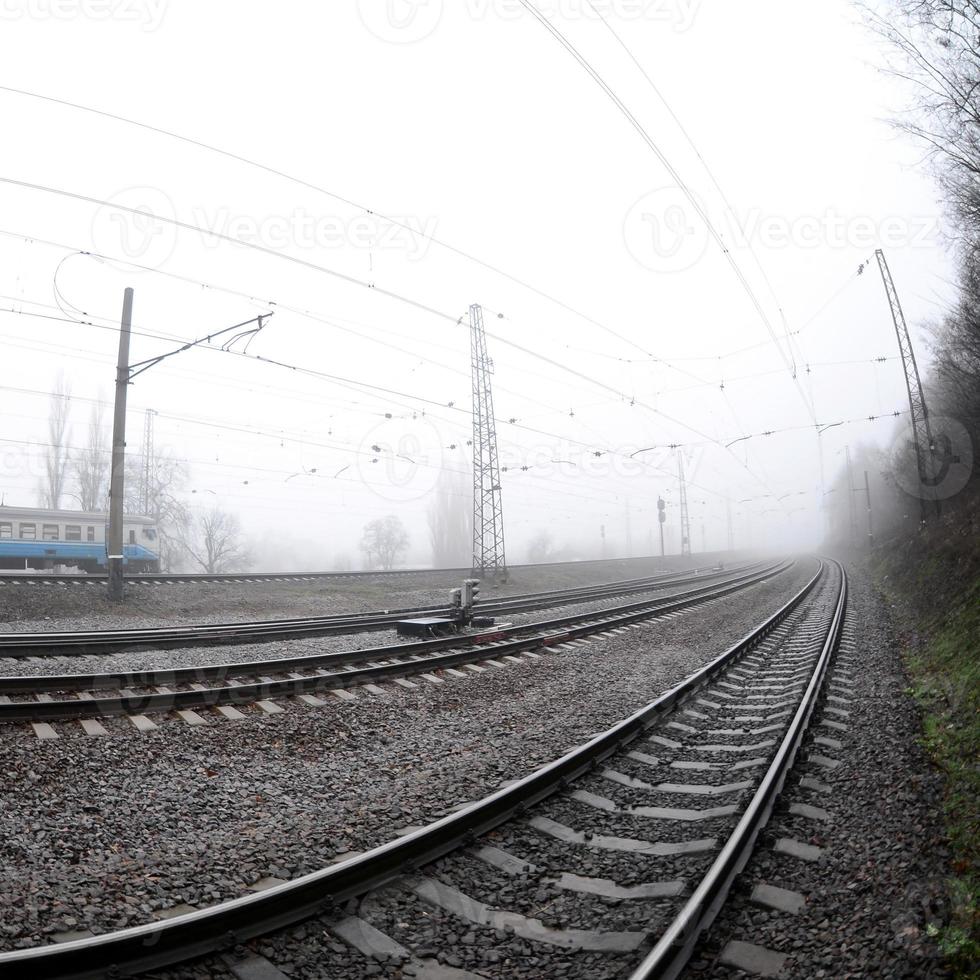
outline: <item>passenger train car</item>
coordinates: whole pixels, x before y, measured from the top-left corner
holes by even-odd
[[[0,506],[0,569],[53,569],[57,566],[69,566],[88,572],[104,572],[107,568],[106,539],[108,517],[106,513]],[[159,571],[158,532],[151,518],[127,515],[124,519],[124,566],[130,573]]]

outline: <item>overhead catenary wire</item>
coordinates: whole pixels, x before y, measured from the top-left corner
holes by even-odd
[[[705,444],[719,444],[719,440],[711,438],[695,429],[676,419],[681,426],[691,429],[697,434],[702,436],[705,440]],[[336,383],[344,384],[345,383],[353,385],[355,390],[365,388],[362,383],[355,382],[350,379],[342,379],[336,376],[333,376],[332,380]],[[391,389],[381,389],[387,392],[395,395],[412,400],[418,400],[418,397],[404,392],[395,392]],[[609,386],[602,386],[607,390],[611,391],[614,395],[615,393],[619,399],[625,401],[627,396],[624,393],[612,388]],[[554,433],[552,433],[539,429],[533,429],[525,426],[529,431],[533,431],[553,437],[562,438],[568,438],[563,436],[558,436]],[[565,365],[558,364],[551,359],[547,359],[551,363],[563,370],[570,371],[574,371],[574,369],[570,369]],[[516,345],[521,349],[533,356],[543,357],[542,355],[538,355],[537,352],[531,351]],[[580,376],[589,383],[595,383],[593,379],[583,376],[579,373]],[[197,283],[197,284],[205,286],[209,288],[215,288],[211,284]],[[296,366],[285,365],[280,362],[280,366],[290,367],[290,369],[296,369]],[[279,305],[270,300],[269,305],[274,306]],[[655,409],[652,410],[661,415],[665,414]],[[246,352],[247,356],[253,357],[258,355],[251,355]],[[323,372],[319,372],[319,376],[325,376]],[[657,471],[663,472],[661,468],[657,468]],[[682,445],[686,443],[675,443],[674,444]],[[740,465],[744,465],[740,459],[739,461]],[[578,443],[579,445],[586,446],[586,444]],[[23,236],[29,240],[31,240],[28,236]],[[710,492],[715,493],[716,491],[711,490]],[[62,248],[67,246],[58,246]],[[102,326],[95,324],[91,324],[97,326]],[[569,441],[575,442],[573,439]],[[16,312],[23,312],[21,311],[13,311]],[[665,417],[670,418],[669,416],[663,416]],[[159,270],[151,270],[155,271]],[[224,287],[216,287],[220,288]]]
[[[182,463],[193,466],[235,470],[251,476],[255,474],[268,474],[278,476],[289,474],[289,469],[274,469],[244,463],[226,462],[219,459],[172,455],[167,458],[168,463]],[[390,484],[367,480],[363,477],[339,480],[341,473],[350,467],[345,467],[333,475],[318,472],[303,474],[318,479],[337,480],[344,483],[386,490],[390,490]],[[588,495],[563,490],[547,484],[539,484],[536,489],[562,497],[595,502],[595,489],[591,490]],[[27,447],[54,448],[54,444],[40,440],[28,440],[0,437],[0,443]],[[431,464],[415,463],[426,468],[441,469],[448,472],[466,475],[469,471],[435,466]],[[611,506],[622,498],[625,494],[606,491],[612,494],[612,499],[605,501],[599,501],[600,505]],[[89,447],[66,444],[60,447],[71,452],[94,451]],[[112,454],[109,449],[94,450],[106,456]],[[652,513],[652,509],[639,506],[635,510]],[[460,494],[446,490],[453,496],[467,497],[466,493]],[[354,451],[356,455],[372,455],[364,452],[358,453]],[[222,428],[208,423],[199,423],[213,427]],[[162,417],[167,418],[166,413],[160,413]],[[524,473],[534,467],[526,467]],[[249,484],[250,480],[244,480],[244,484]],[[541,506],[552,507],[550,503]],[[308,443],[315,446],[324,444]],[[222,496],[228,495],[223,491]]]
[[[96,253],[83,250],[79,250],[61,243],[56,243],[38,239],[29,238],[29,236],[23,236],[18,233],[3,231],[3,234],[24,238],[31,241],[40,241],[45,244],[60,248],[70,249],[76,254],[90,256],[101,261],[115,261],[119,262],[174,278],[210,289],[217,289],[241,296],[246,296],[247,294],[238,291],[191,279],[190,277],[181,276],[144,266],[121,259],[113,259]],[[543,359],[563,370],[573,372],[581,379],[593,384],[597,384],[597,381],[585,375],[555,361],[528,349],[502,338],[498,335],[494,335],[502,342],[516,347],[529,355]],[[289,310],[300,315],[309,317],[319,322],[322,322],[335,327],[337,325],[331,320],[307,310],[303,310],[270,300],[265,301],[269,307],[278,307]],[[628,401],[632,404],[636,403],[636,398],[630,398],[624,393],[605,385],[600,385],[606,390],[616,394],[621,401]],[[653,408],[642,403],[640,403],[642,407],[646,408],[659,414],[668,420],[689,428],[685,423],[666,414],[657,409]],[[65,256],[58,265],[59,270],[63,264],[70,256]],[[85,316],[85,311],[82,311],[71,303],[73,309],[78,309],[81,314]],[[96,326],[102,326],[85,320],[89,325]],[[706,386],[710,386],[712,382],[702,382]],[[441,363],[434,361],[431,358],[427,359],[438,365]],[[454,370],[447,365],[440,365],[450,370]],[[55,291],[58,292],[56,280],[55,281]],[[110,328],[103,327],[103,329],[115,329],[114,326]],[[700,435],[705,435],[695,430],[693,431]],[[744,462],[739,461],[740,465],[745,466]],[[59,308],[65,309],[59,302]],[[256,299],[255,297],[249,296],[250,299]],[[399,349],[404,352],[403,347]],[[386,344],[386,346],[396,346]],[[380,343],[386,342],[376,341]]]
[[[386,395],[393,395],[407,400],[425,403],[442,410],[448,409],[463,414],[469,414],[466,409],[456,406],[450,406],[422,396],[352,379],[347,379],[314,369],[279,361],[259,355],[230,350],[223,352],[235,356],[260,361],[306,375],[347,383],[357,389],[366,389]],[[594,444],[585,443],[549,431],[521,425],[516,426],[534,433],[559,439],[586,450],[590,454],[616,455],[624,458],[633,458],[617,450],[597,450]],[[813,426],[808,423],[789,426],[775,427],[739,437],[736,442],[783,433],[812,430]],[[681,448],[700,448],[719,445],[718,440],[707,436],[702,442],[686,442],[674,441],[660,444],[651,448],[670,450]],[[839,421],[818,423],[821,429],[837,425],[877,420],[888,417],[897,417],[902,412],[876,413]],[[699,489],[720,496],[720,492],[710,487],[699,486],[691,483]],[[661,467],[655,467],[655,472],[667,472]],[[37,394],[52,395],[38,390]],[[159,413],[165,418],[169,413]],[[205,348],[219,351],[221,348]]]
[[[572,56],[620,111],[665,168],[689,202],[692,208],[704,224],[712,238],[717,244],[767,331],[795,381],[795,368],[791,353],[789,358],[777,339],[776,332],[766,311],[740,266],[718,230],[690,187],[635,115],[595,68],[555,25],[538,10],[530,0],[518,0],[521,4]],[[815,414],[802,389],[798,386],[799,393],[815,423]]]
[[[771,280],[742,226],[734,206],[688,130],[650,74],[605,14],[590,0],[586,0],[589,6],[644,78],[651,89],[663,105],[701,164],[723,202],[737,229],[740,233],[769,292],[776,304],[784,323],[784,333],[787,344],[791,344],[791,334],[786,323],[783,306],[776,293]]]
[[[705,434],[682,420],[676,419],[650,406],[631,398],[627,394],[538,352],[534,351],[494,334],[495,339],[591,384],[614,394],[621,400],[633,402],[661,417],[706,438]],[[261,245],[214,233],[224,240],[248,248],[257,249],[262,252],[332,275],[367,288],[376,288],[364,281],[310,262],[280,253]],[[5,182],[79,199],[91,203],[114,207],[119,207],[110,202],[92,198],[56,188],[32,184],[0,176],[0,183]],[[376,291],[391,298],[405,302],[412,306],[455,324],[461,319],[445,311],[441,311],[420,302],[391,291],[376,289]],[[194,230],[207,234],[213,234],[199,226],[169,218],[157,216],[132,208],[122,208],[122,210]],[[97,254],[81,249],[72,249],[82,254]],[[272,305],[287,307],[274,301],[267,301]],[[160,271],[147,267],[140,267],[154,272]],[[301,311],[292,308],[292,311],[304,315]],[[50,243],[65,248],[60,243]],[[213,288],[210,284],[198,283]],[[135,266],[139,264],[129,263]]]
[[[690,431],[708,441],[721,445],[717,440],[713,440],[705,433],[680,419],[675,418],[610,386],[600,381],[544,355],[524,347],[497,335],[492,335],[501,342],[520,350],[561,370],[615,395],[622,401],[628,401],[662,418]],[[271,249],[248,242],[244,242],[229,236],[220,235],[220,237],[230,242],[244,247],[257,249],[275,256],[298,262],[311,268],[332,274],[332,271],[318,265],[294,258],[290,256],[283,256]],[[0,176],[0,182],[11,182],[19,185],[31,187],[43,191],[50,191],[57,194],[64,194],[70,197],[77,197],[88,202],[114,206],[109,202],[96,199],[55,188],[50,188],[43,185],[34,185]],[[429,312],[457,324],[460,318],[455,318],[444,311],[439,311],[411,299],[405,299],[409,304]],[[175,223],[183,227],[189,227],[203,232],[205,229],[169,218],[158,218],[166,223]],[[338,273],[339,277],[364,285],[363,281]],[[125,208],[124,210],[150,217],[156,217],[136,209]],[[395,298],[401,298],[398,294],[385,291],[385,294]],[[329,377],[339,381],[345,380],[323,373],[323,377]],[[58,243],[50,243],[62,248],[69,247]],[[96,254],[77,249],[73,250],[86,254]],[[283,306],[272,301],[268,301],[270,305]],[[140,267],[154,272],[159,271],[145,267]],[[280,364],[293,369],[301,370],[292,366]],[[431,401],[426,399],[416,398],[421,401]],[[22,236],[29,240],[31,236]],[[210,285],[203,283],[198,283],[198,285]],[[256,355],[241,355],[251,357]],[[367,384],[362,387],[372,387]],[[128,263],[135,266],[137,263]],[[269,362],[273,360],[266,358]]]
[[[776,333],[762,304],[735,258],[709,216],[687,183],[650,135],[648,131],[612,88],[592,65],[559,29],[528,0],[520,0],[521,4],[531,13],[574,58],[619,110],[676,182],[718,246],[764,325],[785,364],[814,424],[817,423],[815,411],[798,381],[796,366],[792,359],[792,348],[788,359],[777,339]],[[766,485],[765,479],[752,472],[747,462],[734,458],[756,479]]]
[[[635,341],[544,290],[499,267],[437,237],[410,226],[376,209],[362,205],[322,186],[245,156],[170,130],[117,114],[78,103],[12,86],[0,85],[1,91],[54,104],[89,113],[139,128],[197,147],[262,171],[323,195],[380,220],[391,226],[412,232],[440,247],[516,284],[649,356],[654,356]]]

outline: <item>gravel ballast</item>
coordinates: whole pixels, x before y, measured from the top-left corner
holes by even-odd
[[[258,881],[270,877],[286,879],[318,869],[346,851],[361,850],[390,839],[399,828],[424,823],[521,776],[622,719],[723,650],[788,599],[813,573],[814,563],[804,559],[789,573],[678,617],[502,669],[434,685],[421,681],[411,690],[389,685],[379,698],[360,691],[352,703],[331,700],[320,709],[289,701],[280,715],[249,714],[235,723],[209,715],[205,727],[170,720],[143,736],[107,719],[108,736],[92,737],[56,724],[62,738],[41,742],[25,727],[4,731],[0,749],[5,777],[0,806],[0,942],[5,949],[46,943],[53,934],[80,929],[101,932],[151,920],[157,912],[183,904],[201,906],[244,894]]]
[[[82,580],[51,584],[3,580],[0,584],[0,630],[45,630],[133,628],[196,623],[237,622],[271,617],[282,618],[326,615],[447,604],[449,590],[460,585],[464,573],[432,571],[404,576],[377,576],[299,581],[209,582],[127,585],[124,603],[109,603],[105,585]],[[712,565],[723,560],[727,565],[755,559],[759,556],[708,553],[691,557],[643,558],[512,568],[505,583],[482,582],[481,597],[500,597],[520,593],[594,585]]]
[[[287,701],[282,715],[191,728],[174,721],[141,738],[120,732],[101,739],[70,735],[42,744],[22,730],[3,741],[4,766],[23,792],[6,794],[0,814],[0,855],[8,880],[0,881],[0,943],[6,948],[43,943],[55,933],[76,929],[99,931],[149,920],[161,909],[182,903],[199,906],[245,893],[256,880],[293,877],[385,840],[405,826],[422,824],[531,770],[614,723],[710,659],[785,601],[813,572],[810,562],[789,574],[678,617],[516,666],[411,690],[385,686],[389,694],[311,710]],[[917,745],[919,722],[906,688],[888,616],[860,573],[853,572],[845,649],[832,677],[838,703],[827,700],[815,715],[847,729],[815,728],[808,736],[799,763],[734,897],[694,960],[690,976],[733,979],[747,975],[724,963],[730,941],[755,944],[788,956],[781,976],[810,978],[945,978],[927,927],[940,922],[944,849],[938,814],[939,783]],[[414,952],[450,968],[490,963],[487,950],[498,951],[501,965],[485,975],[502,978],[564,975],[561,955],[500,930],[473,926],[422,901],[401,883],[397,895],[351,903],[341,911],[397,933],[399,921],[429,922],[433,949]],[[353,950],[318,919],[254,942],[228,959],[214,958],[160,974],[168,980],[236,976],[226,964],[241,956],[265,955],[288,978],[404,977],[399,963],[380,963]],[[544,887],[515,902],[554,927],[599,922],[606,928],[629,925],[622,906]],[[558,868],[569,854],[518,823],[500,829],[491,842],[509,852]],[[524,886],[471,858],[452,858],[473,868],[471,896],[500,908]],[[550,801],[547,814],[570,825],[626,833],[629,823],[573,801]],[[592,850],[589,864],[567,869],[627,883],[643,881],[642,861]],[[749,889],[759,882],[802,893],[807,903],[797,916],[765,909],[748,901]],[[581,957],[573,976],[611,978],[627,975],[636,957]],[[595,773],[575,787],[625,803],[635,794]],[[774,852],[781,837],[824,849],[813,865]],[[711,858],[703,855],[676,859],[667,869],[689,882]],[[798,803],[827,808],[829,821],[788,811]],[[833,771],[806,761],[814,751],[841,760]],[[687,827],[686,837],[712,836],[711,819]],[[642,764],[616,766],[639,779],[650,778]],[[652,921],[667,913],[668,904],[650,903]],[[817,736],[840,740],[837,750],[813,743]],[[421,872],[430,879],[442,878],[442,862]],[[825,786],[801,789],[802,775],[819,779]],[[662,802],[685,805],[698,802],[680,794]],[[741,725],[739,706],[731,702],[730,724]],[[738,794],[714,797],[711,805],[732,802]]]
[[[0,657],[0,676],[39,676],[53,674],[102,673],[148,670],[168,670],[177,668],[271,660],[277,658],[309,656],[346,652],[416,642],[413,637],[400,637],[393,628],[367,632],[287,639],[251,644],[223,644],[172,649],[123,651],[115,653],[27,657]],[[721,578],[714,577],[699,581],[664,584],[643,592],[585,602],[574,602],[521,613],[504,613],[495,617],[497,624],[525,625],[563,617],[606,610],[623,605],[667,598],[721,583]],[[730,575],[748,575],[747,570]]]
[[[873,977],[930,980],[948,976],[927,930],[944,922],[944,876],[948,857],[942,833],[941,781],[920,747],[921,720],[909,693],[887,606],[872,590],[865,572],[849,567],[850,589],[846,642],[840,659],[854,661],[853,669],[831,671],[831,682],[847,679],[834,695],[849,703],[828,700],[816,714],[847,725],[847,731],[812,728],[777,810],[741,878],[736,898],[726,907],[688,973],[693,977],[732,980],[747,975],[722,962],[724,948],[732,941],[746,942],[788,955],[781,976],[835,980],[862,980]],[[762,882],[803,894],[807,903],[797,915],[773,911],[748,901],[753,885]],[[785,837],[822,848],[820,860],[812,864],[774,851],[774,844]],[[830,821],[811,819],[788,812],[792,804],[814,805],[830,813]],[[806,760],[812,753],[841,763],[832,769]],[[799,785],[804,775],[820,782],[826,789],[806,789]],[[826,735],[842,742],[840,750],[813,742]],[[828,705],[849,712],[847,716],[827,712]]]

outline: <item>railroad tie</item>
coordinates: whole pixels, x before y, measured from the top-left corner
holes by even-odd
[[[721,963],[747,973],[766,977],[780,974],[789,958],[787,954],[780,953],[758,945],[740,941],[730,941],[723,950],[720,957]]]

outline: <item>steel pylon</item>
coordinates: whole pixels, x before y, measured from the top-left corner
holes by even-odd
[[[142,464],[140,472],[139,491],[139,513],[145,516],[150,514],[150,506],[154,476],[154,417],[157,413],[152,409],[146,409],[144,417],[144,428],[142,448]]]
[[[929,500],[933,501],[937,516],[940,512],[940,501],[935,492],[935,446],[925,399],[909,331],[900,300],[883,251],[879,248],[875,253],[890,307],[904,369],[909,403],[912,437],[920,486],[920,518],[924,523],[927,518]]]
[[[677,449],[679,493],[679,504],[681,527],[681,556],[691,556],[691,546],[690,525],[686,482],[684,474],[683,457],[682,449]]]
[[[497,578],[506,577],[506,568],[500,475],[491,384],[493,365],[488,355],[482,307],[475,304],[470,307],[473,449],[473,548],[472,569],[475,574]]]

